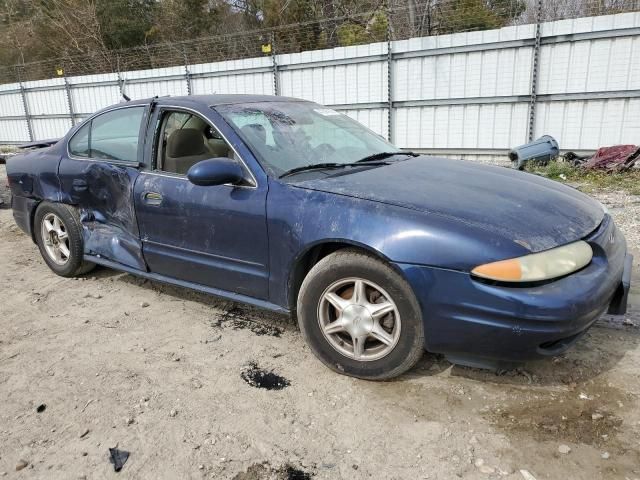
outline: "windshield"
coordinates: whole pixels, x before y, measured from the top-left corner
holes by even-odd
[[[243,104],[222,105],[214,107],[245,139],[268,172],[275,176],[299,167],[326,163],[349,164],[366,157],[383,152],[400,152],[400,150],[376,134],[352,119],[331,109],[309,102],[262,102]]]

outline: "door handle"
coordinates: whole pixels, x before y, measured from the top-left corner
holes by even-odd
[[[153,206],[158,206],[162,203],[163,197],[159,193],[155,192],[145,192],[143,195],[143,201],[147,204]]]

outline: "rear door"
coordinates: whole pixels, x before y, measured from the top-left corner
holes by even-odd
[[[142,254],[142,247],[136,219],[133,198],[133,188],[143,162],[143,138],[148,116],[148,105],[137,104],[121,106],[96,115],[84,124],[69,140],[67,151],[59,165],[59,175],[64,202],[75,205],[79,208],[84,235],[85,253],[142,270],[146,269]]]

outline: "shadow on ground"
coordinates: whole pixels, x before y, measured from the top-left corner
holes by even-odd
[[[439,375],[446,371],[450,376],[499,385],[563,387],[571,388],[595,378],[614,367],[628,351],[637,349],[640,339],[640,297],[636,288],[631,294],[628,314],[624,316],[613,316],[605,315],[566,353],[557,357],[527,363],[510,370],[496,372],[451,364],[442,356],[426,352],[422,360],[410,372],[390,382],[401,382],[411,379]],[[284,331],[296,331],[297,327],[291,317],[250,306],[225,300],[186,288],[156,282],[106,268],[99,267],[87,276],[101,279],[112,278],[116,281],[138,286],[178,300],[194,302],[221,311],[212,315],[211,326],[218,327],[249,330],[258,335],[280,336]]]

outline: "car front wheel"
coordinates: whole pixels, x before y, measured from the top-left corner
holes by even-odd
[[[83,260],[83,242],[82,229],[79,217],[75,209],[65,204],[51,203],[46,202],[39,205],[36,211],[34,221],[35,237],[42,256],[49,267],[57,274],[64,277],[71,277],[87,273],[94,268],[95,264]]]
[[[334,253],[322,259],[313,267],[304,280],[298,297],[297,308],[298,321],[302,333],[314,354],[328,367],[340,373],[369,380],[385,380],[401,374],[413,366],[421,357],[424,347],[424,328],[418,303],[410,287],[404,279],[388,265],[367,253],[346,249]]]

